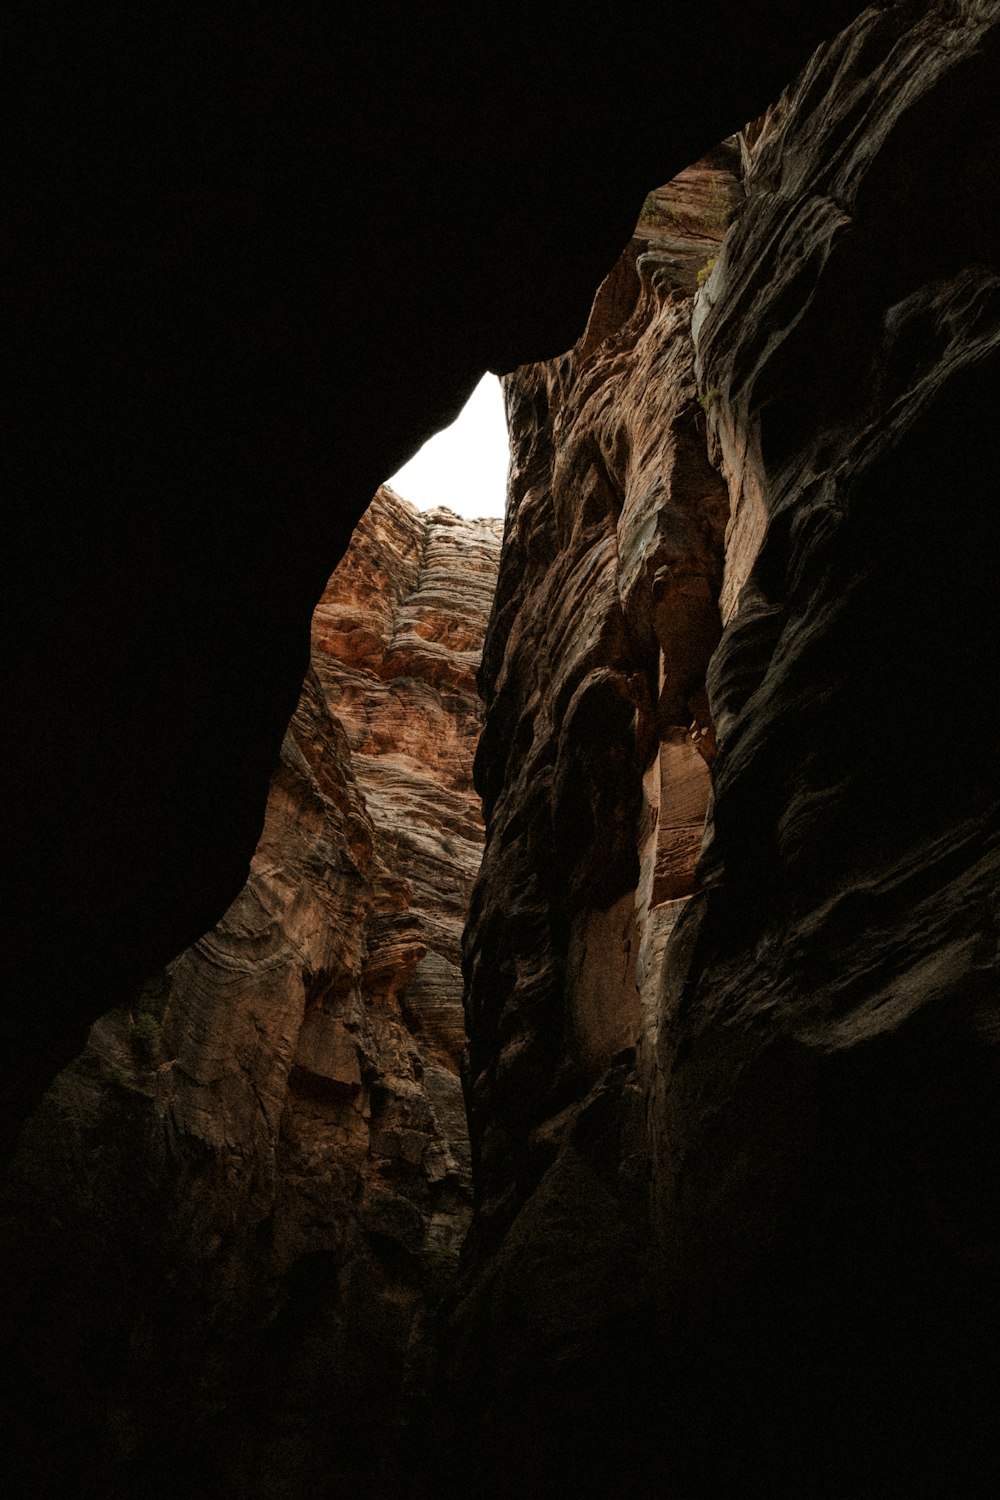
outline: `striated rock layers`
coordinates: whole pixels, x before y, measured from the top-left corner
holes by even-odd
[[[272,782],[265,827],[247,885],[220,923],[143,990],[130,1007],[97,1023],[84,1054],[58,1078],[24,1132],[5,1198],[5,1293],[10,1302],[22,1445],[12,1462],[26,1493],[265,1496],[309,1496],[349,1482],[356,1494],[379,1493],[382,1459],[404,1440],[407,1415],[425,1380],[428,1317],[455,1267],[470,1215],[470,1156],[459,1075],[463,1036],[459,939],[483,837],[470,771],[481,711],[474,680],[497,567],[501,522],[465,522],[444,509],[420,515],[388,490],[380,490],[315,612],[311,667]]]
[[[984,1495],[996,1493],[1000,1256],[995,607],[998,548],[994,440],[1000,330],[1000,5],[965,1],[874,8],[819,53],[783,99],[724,153],[650,196],[634,244],[599,291],[587,333],[564,359],[522,368],[506,381],[514,457],[508,529],[482,671],[488,718],[476,765],[487,816],[487,844],[467,936],[470,1113],[478,1213],[449,1344],[455,1441],[474,1430],[489,1492],[801,1497]]]
[[[481,374],[556,353],[575,338],[598,281],[624,244],[646,184],[666,178],[768,103],[821,39],[856,13],[857,0],[715,0],[709,25],[696,5],[645,5],[625,21],[619,1],[534,7],[529,28],[495,7],[372,0],[343,17],[323,1],[148,7],[120,16],[99,7],[15,0],[4,98],[16,123],[5,168],[11,257],[2,282],[13,381],[5,419],[4,684],[3,846],[17,852],[0,907],[10,1003],[0,1007],[0,1154],[6,1162],[12,1132],[58,1071],[81,1051],[91,1024],[218,921],[243,886],[260,831],[269,777],[307,669],[310,615],[375,487],[457,412]]]
[[[477,1233],[502,1232],[552,1159],[572,1106],[636,1037],[648,977],[655,982],[662,939],[692,885],[709,792],[714,735],[705,692],[705,670],[717,642],[728,491],[708,459],[690,341],[690,302],[700,270],[717,248],[736,194],[735,149],[686,172],[658,196],[656,206],[599,291],[579,345],[560,361],[523,367],[505,381],[512,444],[511,513],[481,677],[489,714],[475,763],[490,834],[472,906],[466,950],[470,1040],[469,1098],[479,1151]]]

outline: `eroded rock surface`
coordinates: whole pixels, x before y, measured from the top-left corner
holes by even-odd
[[[700,288],[678,240],[690,225],[691,189],[669,184],[650,195],[639,230],[650,249],[621,263],[598,297],[587,339],[561,360],[521,370],[507,383],[517,461],[497,605],[483,660],[489,714],[477,764],[489,825],[468,940],[472,1129],[482,1175],[463,1298],[451,1317],[453,1394],[497,1461],[489,1479],[498,1495],[534,1466],[555,1493],[571,1471],[577,1492],[792,1497],[991,1495],[997,1486],[1000,1084],[997,1043],[995,584],[999,562],[993,449],[999,342],[1000,6],[973,1],[874,8],[817,55],[790,92],[738,141],[739,182],[698,194],[738,208]],[[697,879],[689,864],[708,807]],[[523,1450],[504,1454],[502,1433],[519,1431]]]
[[[703,891],[686,914],[665,973],[652,1140],[656,1237],[665,1254],[667,1323],[686,1352],[682,1367],[711,1422],[778,1493],[989,1494],[999,1481],[996,1427],[987,1409],[998,1380],[1000,1064],[997,1048],[997,701],[993,596],[998,554],[991,430],[1000,373],[1000,198],[985,187],[1000,166],[1000,7],[990,2],[873,10],[817,56],[750,151],[746,204],[705,287],[695,320],[699,380],[710,391],[710,442],[733,499],[721,609],[727,625],[707,679],[718,736],[713,832],[703,860]],[[725,1339],[729,1363],[707,1356],[714,1338]],[[739,1471],[733,1458],[720,1466],[730,1485]]]
[[[648,199],[635,237],[598,292],[588,325],[578,344],[562,360],[522,367],[504,381],[513,448],[508,525],[481,678],[488,718],[475,765],[489,830],[465,942],[470,1047],[467,1088],[476,1164],[476,1215],[463,1298],[452,1319],[450,1357],[459,1429],[475,1432],[479,1482],[490,1495],[524,1484],[538,1493],[620,1491],[658,1481],[640,1468],[652,1451],[636,1430],[636,1351],[629,1339],[652,1321],[650,1246],[642,1230],[643,1163],[623,1132],[633,1106],[642,1115],[633,1062],[638,1041],[654,1026],[664,944],[692,887],[709,796],[714,737],[704,675],[721,630],[718,606],[728,505],[726,487],[708,459],[689,336],[691,300],[738,200],[739,153],[733,142]],[[511,1428],[522,1440],[512,1455],[502,1435]],[[632,1433],[611,1458],[606,1439]]]
[[[307,667],[310,615],[376,485],[456,413],[482,373],[552,354],[576,338],[597,282],[625,243],[647,183],[666,178],[767,103],[822,38],[856,12],[857,0],[716,0],[709,25],[696,6],[645,6],[625,23],[618,3],[535,8],[528,28],[491,6],[366,4],[344,18],[319,0],[294,5],[148,6],[123,16],[56,0],[54,7],[15,2],[7,42],[11,158],[6,166],[12,260],[4,279],[13,381],[6,413],[4,589],[5,847],[16,852],[2,906],[10,1003],[0,1008],[0,1150],[57,1071],[81,1051],[89,1025],[214,924],[242,888],[261,828],[268,782]]]
[[[620,1051],[635,1044],[643,995],[636,971],[669,902],[690,893],[707,802],[712,728],[704,690],[705,670],[720,633],[718,606],[728,501],[724,485],[708,461],[692,363],[689,298],[702,267],[722,238],[735,188],[733,151],[681,175],[671,192],[684,204],[684,224],[646,222],[600,289],[581,342],[560,361],[523,367],[504,381],[512,441],[511,514],[481,678],[489,715],[475,764],[490,832],[467,935],[471,1105],[481,1134],[478,1226],[505,1225],[548,1164],[576,1104]]]
[[[496,570],[501,522],[465,522],[444,509],[420,514],[386,490],[379,491],[315,614],[311,668],[272,783],[264,831],[247,885],[221,922],[121,1010],[95,1025],[86,1053],[58,1078],[24,1133],[4,1203],[7,1292],[18,1342],[25,1495],[95,1485],[95,1494],[309,1496],[350,1480],[356,1493],[379,1493],[379,1475],[425,1379],[427,1318],[454,1270],[470,1214],[470,1157],[459,1073],[463,1037],[459,938],[483,835],[470,769],[481,716],[474,681]]]

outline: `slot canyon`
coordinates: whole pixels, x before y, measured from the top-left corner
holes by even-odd
[[[262,4],[185,18],[156,5],[122,23],[60,6],[19,15],[12,346],[10,645],[0,1197],[1,1487],[16,1500],[459,1500],[738,1500],[986,1500],[1000,1491],[1000,1158],[995,443],[1000,357],[1000,0],[636,7],[539,8],[528,29],[513,13],[374,5],[347,21],[313,0],[282,13]],[[485,369],[501,374],[511,455],[503,520],[416,509],[384,479],[455,414]]]

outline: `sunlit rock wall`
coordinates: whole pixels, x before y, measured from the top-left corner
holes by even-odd
[[[474,679],[496,571],[501,522],[468,522],[442,510],[419,514],[384,488],[374,500],[315,614],[311,667],[276,770],[249,882],[221,922],[133,1000],[95,1025],[86,1053],[59,1077],[25,1131],[4,1200],[7,1292],[19,1380],[21,1494],[97,1486],[95,1493],[305,1496],[349,1476],[358,1493],[378,1493],[381,1471],[425,1382],[428,1319],[454,1269],[470,1215],[470,1157],[459,1072],[463,1039],[459,938],[483,835],[470,769],[481,717]]]
[[[574,1107],[619,1051],[635,1044],[643,995],[642,968],[691,886],[707,804],[713,735],[704,688],[704,671],[718,638],[727,491],[707,459],[690,342],[690,296],[726,225],[736,189],[734,149],[683,174],[655,206],[601,289],[580,344],[560,361],[523,367],[505,380],[512,449],[509,524],[481,677],[489,715],[475,765],[490,831],[467,934],[471,1109],[478,1128],[478,1228],[504,1227],[551,1160]]]

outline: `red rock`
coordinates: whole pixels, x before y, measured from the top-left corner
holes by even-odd
[[[467,938],[473,1115],[490,1129],[482,1160],[483,1213],[511,1211],[510,1189],[531,1190],[532,1172],[521,1165],[530,1142],[555,1140],[548,1119],[568,1120],[567,1097],[582,1098],[614,1056],[636,1042],[642,1004],[634,966],[654,927],[649,912],[691,890],[708,800],[706,667],[721,630],[717,607],[728,496],[704,454],[704,421],[691,366],[689,299],[704,261],[725,231],[719,207],[735,199],[736,149],[727,149],[658,192],[656,201],[683,204],[684,224],[641,225],[629,250],[599,290],[588,328],[574,351],[557,362],[523,367],[505,380],[513,453],[508,529],[482,675],[489,716],[476,764],[491,832]],[[610,974],[595,955],[616,953]]]
[[[144,990],[128,1012],[114,1012],[95,1026],[86,1053],[57,1079],[23,1135],[5,1205],[17,1248],[7,1284],[36,1299],[36,1357],[64,1370],[48,1394],[58,1415],[77,1414],[84,1389],[90,1424],[121,1462],[117,1425],[126,1420],[139,1458],[157,1453],[157,1406],[169,1399],[213,1436],[217,1463],[256,1468],[254,1495],[284,1493],[290,1430],[298,1485],[350,1466],[359,1450],[376,1472],[404,1414],[386,1379],[421,1389],[428,1311],[455,1267],[470,1215],[470,1154],[459,1076],[463,1043],[460,933],[484,834],[470,767],[481,718],[474,677],[496,570],[500,522],[465,522],[443,510],[420,514],[386,489],[378,493],[316,611],[310,672],[282,749],[248,883],[221,922]],[[273,1361],[275,1339],[282,1348],[280,1369],[258,1371],[268,1394],[247,1392],[244,1361]],[[314,1433],[320,1390],[339,1413],[319,1438]],[[63,1256],[94,1268],[87,1287],[69,1280]],[[119,1245],[128,1246],[129,1284],[114,1284]],[[94,1385],[94,1365],[111,1359],[112,1382]],[[201,1368],[213,1371],[211,1397],[201,1389]],[[61,1220],[58,1241],[47,1234],[51,1213]],[[70,1321],[80,1331],[71,1351],[65,1339]],[[386,1329],[370,1348],[366,1329]],[[220,1418],[218,1402],[239,1404]]]
[[[481,1191],[451,1344],[453,1439],[492,1455],[491,1496],[519,1489],[529,1451],[538,1492],[841,1500],[846,1496],[991,1495],[1000,1482],[997,1421],[1000,1107],[996,978],[997,784],[995,424],[1000,370],[1000,12],[993,0],[869,8],[741,141],[745,198],[698,289],[678,185],[656,190],[635,275],[624,258],[598,293],[588,335],[564,358],[517,371],[507,382],[516,458],[496,611],[483,656],[488,720],[476,762],[489,831],[467,938],[472,1119]]]

